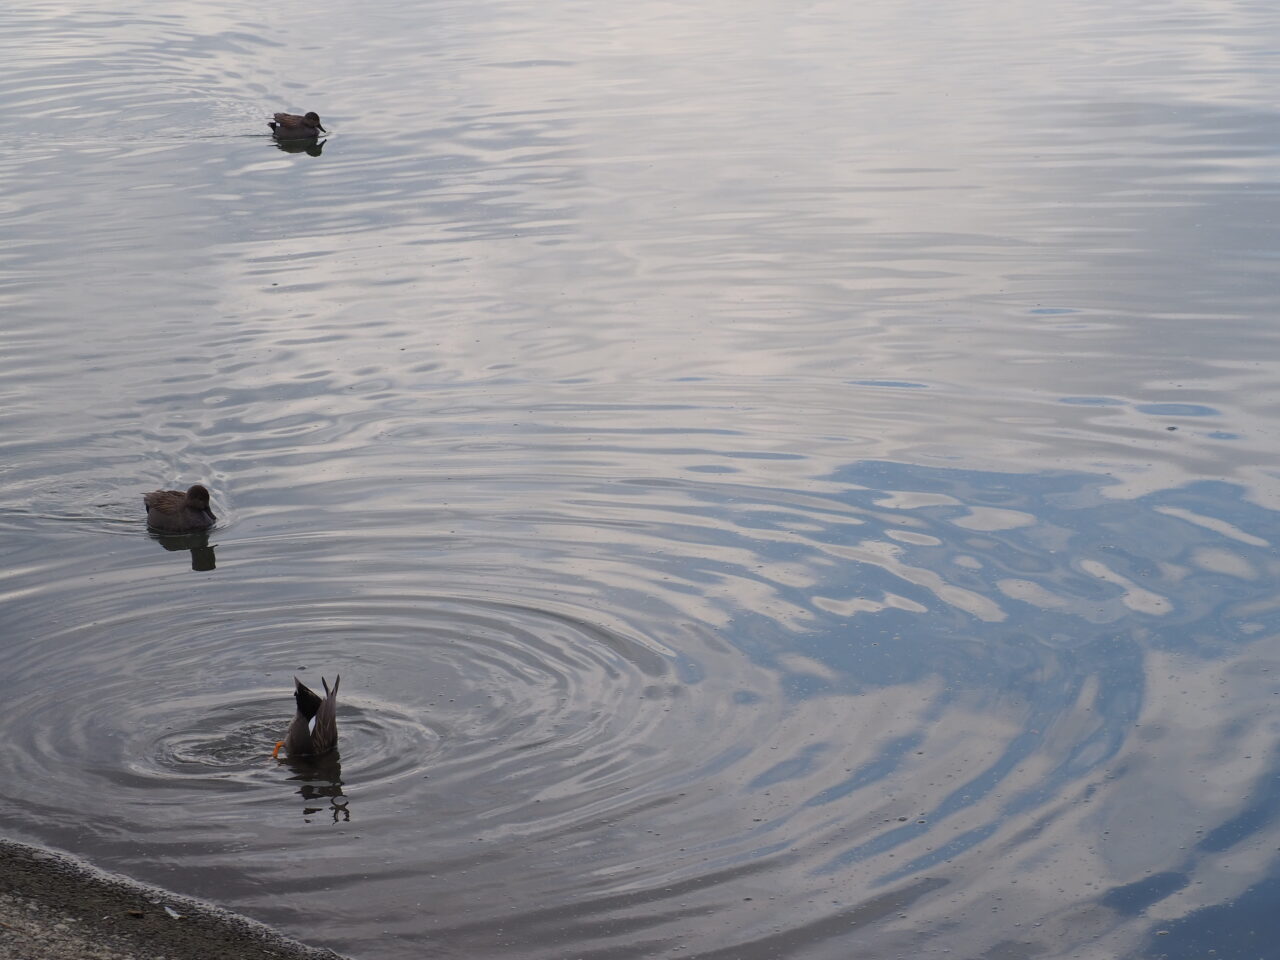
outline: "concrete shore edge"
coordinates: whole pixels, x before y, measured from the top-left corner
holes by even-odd
[[[231,960],[347,960],[330,950],[310,947],[285,937],[265,925],[214,906],[100,870],[68,854],[0,838],[0,960]]]

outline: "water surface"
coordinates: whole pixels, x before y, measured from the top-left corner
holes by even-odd
[[[917,4],[331,4],[21,4],[0,14],[0,206],[0,576],[3,830],[238,910],[356,957],[892,957],[1259,957],[1277,940],[1277,560],[1276,115],[1280,18],[1265,4]],[[341,749],[321,764],[269,761],[291,711],[291,682],[342,674]],[[221,521],[207,536],[154,537],[142,525],[141,492],[202,481]],[[264,123],[278,109],[318,111],[332,135],[310,150],[280,150]]]

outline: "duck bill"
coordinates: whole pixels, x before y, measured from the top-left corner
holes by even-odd
[[[322,132],[327,133],[327,130],[322,126],[318,124],[317,125],[317,129]]]

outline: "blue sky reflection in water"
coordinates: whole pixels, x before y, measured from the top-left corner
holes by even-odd
[[[1278,878],[1276,373],[1277,15],[1268,5],[927,5],[341,4],[316,4],[22,5],[0,12],[0,167],[7,232],[0,239],[0,673],[3,830],[229,906],[358,957],[928,957],[1258,957],[1280,937],[1270,904]],[[323,765],[270,763],[293,681],[342,673],[341,752]],[[142,490],[208,482],[221,523],[207,536],[153,539],[141,527]],[[313,153],[278,150],[264,122],[277,109],[319,111],[332,135]]]

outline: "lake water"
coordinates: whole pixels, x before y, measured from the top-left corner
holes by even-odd
[[[1100,3],[563,2],[19,2],[0,13],[0,834],[66,847],[103,866],[244,912],[298,937],[364,958],[1087,958],[1258,958],[1280,943],[1280,590],[1280,237],[1280,12],[1263,0]],[[293,678],[341,677],[340,753],[319,764],[270,760],[290,715]],[[144,529],[143,491],[206,482],[220,521],[207,536],[158,538]],[[280,150],[263,122],[275,110],[317,110],[331,135],[311,150]]]

